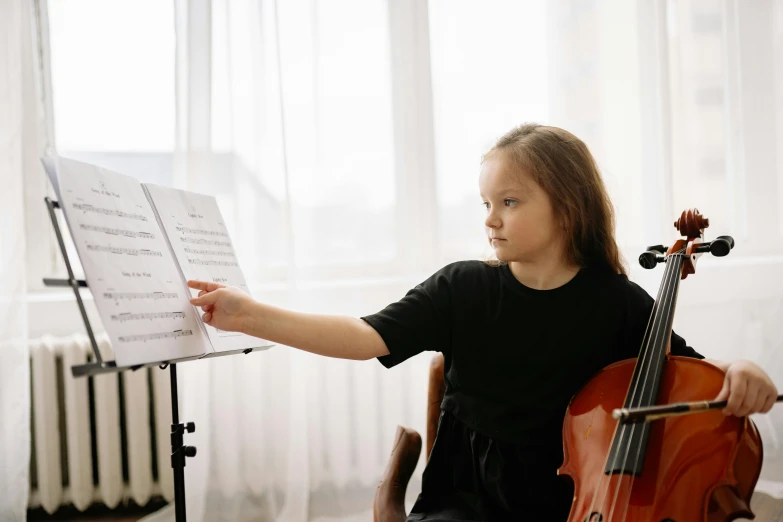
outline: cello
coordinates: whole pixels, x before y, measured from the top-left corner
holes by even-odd
[[[665,269],[638,357],[617,362],[604,368],[582,387],[569,403],[563,425],[564,462],[557,473],[570,476],[574,483],[574,497],[568,522],[723,522],[742,517],[753,518],[750,500],[761,470],[763,450],[758,430],[750,417],[724,416],[713,404],[699,408],[692,404],[718,395],[723,385],[725,372],[706,361],[670,355],[670,341],[679,282],[694,273],[697,260],[705,251],[720,257],[728,254],[735,244],[731,237],[722,235],[710,242],[704,242],[703,231],[710,223],[695,208],[683,212],[674,224],[685,239],[679,239],[668,249],[661,246],[651,247],[638,259],[643,267],[650,269],[664,262]],[[699,415],[676,415],[697,409],[705,410]],[[655,406],[672,403],[688,403],[682,407]]]

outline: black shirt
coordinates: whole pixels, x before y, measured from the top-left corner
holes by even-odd
[[[390,368],[425,350],[439,351],[444,354],[446,388],[437,438],[423,476],[422,491],[408,520],[448,521],[532,519],[531,504],[547,513],[547,520],[566,520],[572,494],[555,473],[562,462],[562,424],[569,401],[598,370],[614,362],[638,355],[654,301],[644,289],[608,269],[584,268],[565,285],[551,290],[534,290],[517,281],[507,265],[494,266],[478,261],[461,261],[446,266],[379,313],[362,318],[382,336],[390,353],[378,360]],[[673,332],[670,351],[675,355],[703,358]]]

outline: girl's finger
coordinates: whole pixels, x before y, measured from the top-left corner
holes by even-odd
[[[746,416],[753,412],[754,407],[759,394],[759,391],[756,386],[752,385],[747,387],[744,399],[737,415],[741,417]]]
[[[198,280],[189,280],[187,284],[191,288],[202,290],[209,292],[224,287],[224,285],[218,283],[202,281]]]
[[[762,412],[766,403],[768,399],[767,395],[763,393],[759,393],[756,398],[756,400],[752,410],[752,413]]]
[[[190,288],[202,290],[207,290],[208,286],[209,283],[207,282],[196,280],[188,280],[187,284]]]
[[[212,314],[210,313],[204,313],[202,316],[203,323],[204,322],[208,324],[211,320],[212,318]]]
[[[728,398],[727,409],[733,415],[739,416],[739,412],[746,395],[747,386],[744,380],[740,378],[736,379],[732,379],[731,385],[731,391]]]
[[[723,386],[717,397],[713,400],[720,401],[727,400],[731,393],[731,381],[727,375],[724,379]],[[730,414],[728,407],[724,407],[722,411],[725,416]]]
[[[220,298],[221,292],[208,292],[198,297],[194,297],[190,299],[191,304],[198,306],[203,306],[213,304]]]
[[[762,413],[766,413],[770,411],[770,410],[775,404],[777,400],[777,396],[778,395],[774,394],[772,395],[768,395],[761,411]]]

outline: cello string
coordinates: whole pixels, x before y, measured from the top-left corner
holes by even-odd
[[[654,304],[654,312],[650,315],[655,317],[645,349],[639,370],[639,374],[635,380],[634,387],[629,399],[629,406],[635,402],[640,402],[644,392],[654,357],[656,343],[662,330],[661,326],[665,316],[665,304],[668,300],[670,292],[669,285],[673,279],[676,263],[669,259],[657,300]],[[624,475],[622,471],[626,465],[633,441],[636,426],[632,425],[628,431],[628,426],[623,426],[620,438],[610,472],[612,476],[617,463],[617,459],[624,448],[622,464],[618,473],[609,513],[608,520],[612,519]],[[623,446],[621,437],[630,431],[629,435]],[[641,390],[639,386],[641,380]],[[630,487],[632,487],[632,478]]]
[[[678,278],[683,264],[684,257],[681,249],[676,255],[675,259],[677,260],[676,265],[678,274]],[[671,305],[674,306],[678,289],[678,285],[674,284],[680,279],[676,279],[672,278],[671,283],[674,288],[671,291]],[[624,522],[627,516],[628,507],[630,503],[630,492],[626,502],[626,506],[622,521]],[[636,460],[638,460],[641,454],[641,444],[637,448]],[[629,491],[633,490],[632,489],[635,478],[634,474],[631,479],[631,485]],[[661,349],[665,350],[667,343],[665,342],[660,344]],[[668,328],[663,328],[660,333],[665,335]],[[650,429],[652,429],[651,425]]]
[[[645,333],[646,345],[643,338],[642,355],[642,359],[636,363],[642,365],[645,363],[646,355],[649,351],[649,340],[653,335],[647,336],[651,329],[651,322],[655,314],[655,310],[660,302],[664,287],[663,284],[659,290],[658,298],[655,302],[649,318]],[[605,466],[600,470],[599,483],[595,489],[593,497],[588,513],[588,518],[594,512],[596,501],[603,486],[603,480],[606,475],[605,471],[609,464],[612,446],[611,445],[606,458]],[[616,438],[618,451],[622,445],[624,437],[626,433],[626,425],[619,424],[615,426],[615,432],[612,438],[612,444]],[[635,395],[638,384],[638,378],[634,380],[634,387],[630,394],[631,398]],[[671,268],[671,264],[667,263],[663,278],[666,278]],[[609,484],[606,485],[607,489],[603,496],[599,507],[604,503],[608,492]],[[616,465],[617,452],[615,458],[612,462],[612,468]],[[607,481],[611,482],[612,473],[610,472]],[[618,428],[620,432],[618,439]]]
[[[666,309],[675,295],[677,278],[679,278],[681,265],[678,252],[668,259],[672,269],[667,275],[662,286],[664,287],[663,298],[659,309],[658,320],[650,340],[651,351],[649,357],[647,370],[644,374],[644,379],[641,386],[641,391],[639,397],[632,397],[631,406],[635,402],[640,405],[644,393],[647,388],[653,361],[660,355],[656,350],[662,341],[662,337],[665,333],[668,314]],[[632,474],[629,486],[626,495],[626,499],[623,520],[627,514],[633,485],[636,475]],[[631,428],[630,440],[626,448],[622,469],[626,465],[636,427],[634,424]],[[613,516],[616,503],[619,497],[619,481],[618,483],[609,518]],[[642,444],[636,444],[636,459],[637,463],[641,453]]]
[[[632,393],[630,398],[629,405],[633,406],[634,403],[641,403],[649,378],[653,362],[656,358],[656,348],[661,332],[665,331],[666,306],[671,297],[670,285],[673,286],[673,277],[677,277],[676,269],[677,265],[676,258],[670,258],[666,267],[670,269],[665,272],[663,283],[656,304],[657,311],[651,334],[648,340],[647,350],[643,357],[642,365]],[[624,448],[618,446],[618,454],[624,449],[622,462],[618,476],[609,513],[608,519],[612,521],[624,475],[623,471],[627,464],[631,448],[634,443],[635,425],[629,428],[630,433]],[[628,504],[633,485],[635,474],[632,474],[626,495],[626,504],[624,512],[627,513]],[[637,444],[637,461],[640,454],[641,444]],[[614,462],[612,468],[614,471]]]
[[[641,361],[637,363],[643,366],[648,358],[650,341],[654,327],[654,323],[651,325],[652,320],[655,315],[655,311],[661,303],[665,285],[662,285],[660,289],[649,318],[645,333],[646,345],[643,341]],[[603,481],[611,453],[611,445],[610,447],[604,467],[600,472],[599,485],[595,488],[592,501],[589,508],[588,517],[594,512],[596,501],[603,486]],[[616,439],[618,440],[617,449],[621,448],[626,431],[627,425],[623,424],[619,424],[615,426],[615,432],[612,438],[612,443]],[[634,396],[639,382],[638,376],[634,381],[634,387],[631,393],[631,400]],[[668,262],[663,276],[665,281],[671,269],[671,264]],[[608,483],[607,488],[605,492],[600,505],[603,505],[610,486]],[[615,457],[612,462],[612,470],[616,463],[617,453],[615,453]],[[607,481],[611,482],[612,472],[609,473]],[[619,428],[620,433],[619,438],[617,433]],[[640,366],[640,375],[643,369]]]
[[[666,289],[665,293],[668,294],[664,301],[664,305],[673,306],[677,291],[678,285],[676,284],[680,277],[682,264],[682,249],[678,252],[673,254],[674,257],[669,261],[672,265],[672,274],[664,281],[664,285],[672,287]],[[669,313],[660,314],[661,322],[655,335],[655,342],[652,344],[654,350],[657,345],[661,349],[665,349],[666,344],[661,337],[665,335],[668,329],[666,326]],[[635,479],[636,475],[632,474],[625,500],[622,521],[626,519],[630,502],[630,497]],[[645,374],[645,379],[642,385],[642,390],[646,389],[650,371],[650,367]],[[636,462],[640,459],[642,445],[638,444],[636,450]],[[616,496],[610,514],[610,520],[614,511],[614,505],[617,501],[618,495],[616,491]],[[631,429],[631,440],[633,437],[635,426]],[[641,396],[637,401],[641,404]],[[626,451],[630,450],[630,444],[629,446]],[[625,467],[625,460],[622,466]]]

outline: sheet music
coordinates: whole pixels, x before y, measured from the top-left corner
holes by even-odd
[[[58,157],[56,167],[61,204],[99,313],[111,340],[117,365],[122,366],[199,356],[209,351],[208,343],[177,268],[141,184],[134,178],[76,161]]]
[[[249,289],[240,267],[221,213],[214,197],[151,184],[143,184],[165,231],[170,245],[179,263],[179,267],[185,280],[194,279],[219,283],[236,287],[249,294]],[[220,331],[209,325],[204,325],[215,351],[234,350],[265,346],[272,346],[270,342],[235,332]],[[193,290],[193,296],[198,294]]]

